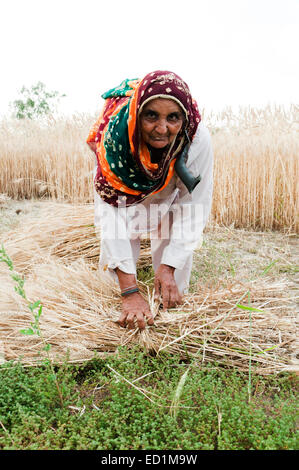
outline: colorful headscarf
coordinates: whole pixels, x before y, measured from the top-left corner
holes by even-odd
[[[121,203],[123,205],[132,205],[141,201],[150,194],[157,193],[166,187],[174,173],[174,166],[176,159],[188,141],[185,130],[191,142],[201,119],[196,102],[192,98],[188,85],[177,75],[168,71],[157,71],[148,74],[142,79],[125,80],[117,87],[110,90],[102,95],[105,100],[105,105],[98,120],[89,133],[87,143],[95,142],[98,165],[94,182],[96,190],[105,202],[117,206]],[[178,103],[184,112],[185,116],[185,124],[169,148],[166,149],[160,163],[152,163],[149,149],[141,137],[139,125],[139,115],[143,107],[148,101],[159,97],[172,99]]]

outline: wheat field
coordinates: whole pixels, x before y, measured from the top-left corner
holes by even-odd
[[[288,108],[270,105],[262,109],[240,108],[237,114],[229,108],[218,114],[202,112],[203,121],[210,131],[215,156],[213,205],[210,223],[239,228],[266,230],[282,230],[291,233],[298,233],[298,159],[299,142],[298,137],[298,106],[293,105]],[[97,116],[78,114],[68,118],[50,118],[46,121],[17,120],[3,119],[0,123],[0,193],[15,199],[45,198],[61,202],[82,203],[92,202],[93,198],[92,172],[94,164],[94,157],[85,142],[90,128]]]

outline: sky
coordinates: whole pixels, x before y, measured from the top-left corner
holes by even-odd
[[[83,112],[88,113],[96,112],[101,108],[103,101],[100,95],[109,89],[120,84],[124,78],[141,78],[149,72],[156,70],[170,70],[181,76],[187,83],[200,108],[212,111],[220,111],[227,106],[234,108],[241,106],[264,106],[268,104],[298,104],[299,64],[298,58],[299,30],[299,0],[109,0],[0,0],[0,43],[2,64],[0,78],[0,116],[9,113],[9,103],[18,98],[22,86],[29,87],[42,80],[49,91],[56,90],[67,95],[60,101],[59,110],[63,113]]]

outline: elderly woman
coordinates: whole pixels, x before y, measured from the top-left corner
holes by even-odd
[[[154,71],[142,79],[126,80],[101,96],[105,99],[104,107],[98,120],[91,130],[87,142],[96,155],[96,165],[94,177],[95,193],[95,225],[100,226],[101,236],[100,268],[111,276],[119,283],[122,299],[122,313],[118,322],[123,327],[135,328],[135,320],[139,328],[144,330],[146,323],[151,326],[154,322],[148,303],[137,289],[136,264],[139,256],[140,239],[144,233],[150,233],[152,258],[155,275],[154,285],[156,298],[160,296],[165,310],[181,303],[182,297],[188,290],[192,264],[193,253],[200,243],[203,230],[210,212],[212,196],[212,177],[213,157],[209,132],[203,124],[195,101],[191,96],[188,85],[177,75],[168,71]]]

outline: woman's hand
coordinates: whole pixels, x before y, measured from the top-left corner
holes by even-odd
[[[165,310],[176,306],[182,303],[182,298],[178,290],[174,277],[174,268],[167,265],[161,264],[156,272],[155,277],[155,281],[154,285],[155,291],[155,298],[158,299],[160,294],[162,295],[163,309]]]
[[[122,298],[123,305],[122,306],[122,314],[117,322],[120,326],[125,327],[127,326],[130,330],[136,328],[135,321],[136,320],[138,326],[142,331],[145,327],[147,322],[148,325],[154,325],[154,320],[152,315],[148,304],[139,292],[135,292],[127,295]]]
[[[148,325],[153,325],[154,321],[153,317],[150,311],[149,305],[139,292],[135,292],[126,295],[122,297],[122,313],[120,317],[117,321],[119,325],[123,327],[127,327],[131,329],[135,329],[135,319],[138,326],[141,330],[145,328],[146,324],[146,320]],[[115,271],[118,277],[120,287],[122,292],[124,292],[129,289],[137,286],[135,275],[126,273],[122,271],[118,268],[116,268]]]
[[[92,151],[96,154],[96,143],[94,142],[88,142],[88,145]]]

